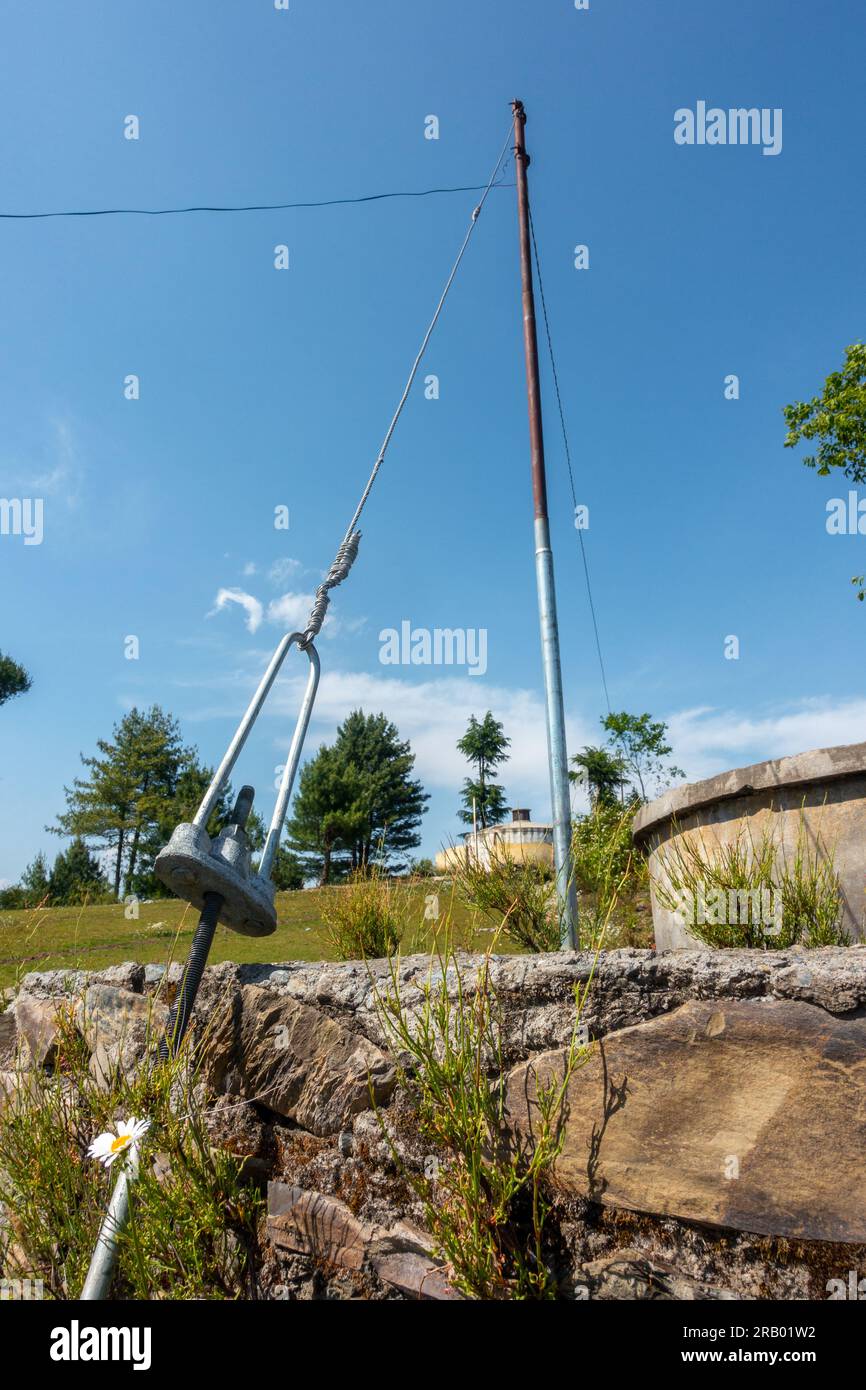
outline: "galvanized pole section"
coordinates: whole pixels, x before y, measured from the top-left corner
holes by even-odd
[[[133,1144],[123,1167],[118,1174],[107,1211],[101,1226],[84,1285],[80,1297],[81,1301],[101,1301],[108,1298],[118,1253],[118,1238],[129,1220],[130,1185],[138,1175],[139,1159],[137,1147]]]
[[[553,819],[554,854],[563,949],[578,946],[578,915],[571,856],[571,813],[560,656],[552,553],[550,544],[530,237],[527,168],[529,163],[524,136],[526,117],[522,101],[516,100],[511,104],[514,111],[515,159],[519,223],[525,358],[528,396],[536,568],[546,702],[548,755]]]

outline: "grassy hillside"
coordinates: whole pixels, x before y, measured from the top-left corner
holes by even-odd
[[[122,904],[0,912],[0,986],[9,986],[26,972],[59,968],[97,969],[131,959],[145,963],[165,963],[173,959],[184,960],[199,917],[195,910],[175,898],[140,904],[138,920],[126,920]],[[277,895],[278,928],[272,936],[261,938],[244,937],[219,926],[210,957],[212,963],[227,960],[242,962],[271,962],[335,958],[320,913],[323,893],[316,889]],[[426,950],[431,945],[434,923],[424,920],[425,899],[438,885],[422,882],[399,889],[405,897],[403,951]],[[481,950],[489,940],[489,925],[451,896],[451,889],[439,886],[440,926],[449,910],[458,944]],[[510,950],[509,943],[502,941],[499,950]]]

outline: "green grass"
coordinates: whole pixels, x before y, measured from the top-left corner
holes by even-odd
[[[171,960],[184,961],[199,917],[195,910],[174,898],[140,904],[138,920],[127,920],[120,904],[0,912],[0,987],[13,985],[24,973],[62,968],[93,971],[126,961],[164,964]],[[275,934],[262,938],[245,937],[219,926],[210,956],[211,964],[228,960],[245,963],[333,959],[337,958],[321,913],[323,894],[316,890],[277,894],[278,925]],[[456,943],[470,950],[485,950],[490,940],[490,924],[455,896],[447,884],[424,881],[396,888],[404,910],[408,928],[402,942],[403,954],[430,950],[435,922],[424,921],[425,898],[438,892],[441,924],[449,913]],[[503,940],[498,949],[509,952],[515,948]]]

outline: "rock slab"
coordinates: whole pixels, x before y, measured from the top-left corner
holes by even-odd
[[[866,1017],[838,1018],[811,1004],[792,1001],[692,1000],[672,1013],[612,1034],[594,1045],[589,1062],[574,1072],[568,1087],[562,1152],[556,1164],[557,1180],[569,1190],[607,1205],[760,1234],[849,1243],[866,1242]],[[537,1080],[563,1074],[565,1052],[557,1050],[515,1067],[507,1080],[508,1137],[529,1143],[538,1117],[535,1091]]]
[[[324,1264],[357,1272],[368,1266],[384,1281],[408,1297],[428,1301],[459,1301],[462,1297],[448,1282],[442,1265],[431,1257],[428,1236],[403,1221],[388,1229],[360,1219],[339,1198],[279,1182],[270,1182],[268,1189],[267,1237],[275,1246],[291,1252],[310,1255]]]
[[[307,1005],[254,986],[243,986],[223,1000],[208,1028],[206,1067],[209,1080],[216,1090],[260,1101],[264,1106],[317,1135],[328,1136],[349,1128],[353,1115],[389,1100],[396,1078],[393,1062],[373,1043]]]

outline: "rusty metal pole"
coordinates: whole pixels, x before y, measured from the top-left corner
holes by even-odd
[[[534,518],[536,572],[546,703],[546,723],[553,822],[554,854],[562,947],[575,949],[578,944],[578,918],[571,849],[571,812],[560,654],[552,551],[550,542],[531,251],[527,170],[530,161],[525,146],[525,112],[522,101],[513,101],[515,143],[514,148],[518,204],[524,338],[527,383]]]

